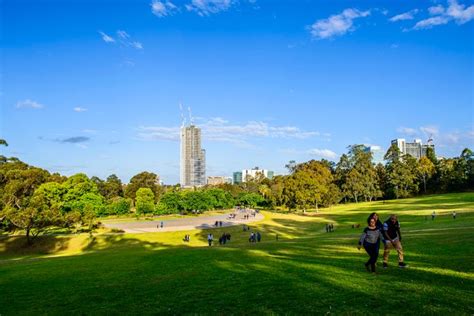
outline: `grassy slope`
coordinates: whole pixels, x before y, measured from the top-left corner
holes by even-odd
[[[125,235],[100,235],[91,240],[86,235],[45,238],[32,249],[21,249],[18,237],[0,243],[0,314],[37,313],[59,314],[82,313],[239,313],[339,313],[362,314],[371,313],[394,314],[406,313],[421,314],[474,314],[474,193],[431,196],[417,199],[344,205],[303,216],[265,213],[266,219],[251,226],[263,233],[263,242],[255,245],[247,244],[248,235],[238,227],[227,229],[232,235],[231,245],[205,248],[206,231],[191,231],[191,244],[183,244],[182,237],[186,232]],[[361,230],[349,227],[355,222],[363,225],[368,213],[378,211],[384,220],[390,213],[399,213],[407,262],[412,266],[408,270],[395,269],[396,253],[391,256],[392,266],[376,275],[369,274],[362,268],[367,255],[355,247]],[[335,222],[336,233],[324,233],[325,222]],[[434,209],[440,216],[431,222],[430,215]],[[454,220],[449,215],[454,208],[458,213],[458,219]],[[222,230],[217,229],[212,231],[216,237]],[[275,242],[275,234],[279,234],[280,240]]]

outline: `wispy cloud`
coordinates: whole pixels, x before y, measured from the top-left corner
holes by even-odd
[[[157,16],[159,17],[163,17],[173,15],[178,9],[179,8],[170,1],[165,1],[153,0],[150,5],[151,5],[152,13]]]
[[[437,17],[433,17],[426,19],[417,22],[413,28],[414,30],[427,29],[433,28],[434,26],[447,24],[450,20],[448,17],[442,16],[435,16]]]
[[[328,149],[318,149],[314,148],[316,149],[311,149],[307,151],[308,154],[314,156],[329,159],[334,159],[338,157],[338,156],[335,152]]]
[[[354,9],[348,8],[350,9],[345,9],[342,13],[335,15],[330,16],[329,18],[317,20],[315,23],[310,26],[310,31],[313,37],[319,39],[326,39],[334,37],[343,35],[355,29],[354,24],[354,19],[370,16],[370,11],[361,11]]]
[[[436,5],[438,6],[433,6],[428,8],[428,10],[429,14],[433,15],[437,15],[442,14],[445,12],[445,8],[441,5]]]
[[[87,109],[82,107],[75,107],[72,109],[76,112],[83,112],[87,111]]]
[[[419,132],[416,129],[408,127],[399,127],[397,130],[397,132],[408,136],[413,136],[417,134]]]
[[[420,11],[417,9],[416,9],[400,14],[396,15],[389,19],[389,21],[393,22],[406,20],[410,20],[414,19],[414,15]]]
[[[224,142],[238,144],[242,145],[249,144],[250,140],[256,138],[270,138],[293,139],[306,139],[319,136],[328,137],[326,133],[322,134],[314,131],[305,131],[293,126],[273,126],[266,122],[258,121],[250,121],[243,124],[233,124],[224,119],[218,117],[209,119],[199,119],[203,123],[197,124],[202,130],[203,138],[209,141]],[[164,140],[179,141],[180,127],[147,126],[142,126],[138,128],[138,138],[148,140]]]
[[[59,139],[55,139],[56,142],[63,143],[68,143],[75,144],[82,143],[90,141],[90,137],[80,136],[74,136],[76,137],[71,137]]]
[[[142,43],[138,41],[132,39],[132,38],[129,33],[123,30],[117,30],[116,32],[116,36],[115,38],[101,31],[99,31],[99,33],[104,41],[104,42],[109,43],[116,44],[123,47],[130,47],[141,50],[143,47]]]
[[[422,126],[421,128],[420,126],[420,131],[426,135],[429,136],[437,136],[439,133],[439,129],[437,127],[433,126]]]
[[[206,16],[228,10],[236,1],[228,0],[192,0],[191,4],[184,5],[188,11],[194,11],[201,16]]]
[[[112,37],[101,31],[99,31],[99,33],[102,37],[102,40],[107,43],[115,43],[115,39]]]
[[[24,108],[41,109],[45,106],[35,101],[29,99],[25,99],[27,100],[18,101],[16,105],[16,108]]]
[[[433,6],[428,9],[429,14],[433,15],[433,17],[428,18],[418,21],[413,28],[415,30],[429,29],[439,25],[443,25],[453,21],[457,24],[461,25],[466,23],[474,19],[474,5],[467,7],[463,4],[459,4],[457,0],[449,0],[446,8],[442,5]]]

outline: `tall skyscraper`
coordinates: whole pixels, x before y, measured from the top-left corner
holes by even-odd
[[[181,127],[181,142],[180,165],[180,183],[182,187],[187,187],[202,186],[206,184],[206,171],[205,150],[201,148],[201,130],[197,127],[193,125]]]

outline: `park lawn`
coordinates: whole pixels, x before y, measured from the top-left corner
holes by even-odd
[[[248,244],[248,234],[239,227],[211,230],[216,237],[225,231],[232,234],[231,243],[225,246],[206,247],[206,236],[209,231],[200,231],[139,234],[98,234],[91,238],[84,234],[72,236],[47,236],[30,249],[21,248],[22,241],[17,237],[0,240],[0,315],[35,314],[154,314],[158,313],[177,314],[189,313],[212,314],[324,314],[458,314],[473,315],[474,308],[474,193],[431,196],[404,200],[343,205],[299,215],[264,212],[265,220],[250,225],[252,230],[262,232],[262,243]],[[392,213],[398,214],[401,222],[406,261],[411,267],[404,270],[396,268],[396,253],[391,254],[389,270],[380,270],[376,276],[366,272],[363,264],[368,256],[356,248],[358,238],[368,214],[376,210],[383,220]],[[335,233],[325,233],[325,223],[334,223]],[[185,233],[191,234],[191,241],[188,245],[181,241]],[[457,210],[458,218],[454,221],[450,215],[452,210]],[[434,209],[440,215],[432,222],[431,213]],[[361,223],[361,229],[352,229],[351,224]]]

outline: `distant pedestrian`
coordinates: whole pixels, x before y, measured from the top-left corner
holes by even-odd
[[[453,219],[456,219],[457,213],[456,215],[456,211],[453,211],[452,214]]]
[[[223,222],[221,221],[219,223],[221,228],[223,226]]]
[[[261,240],[261,235],[258,231],[256,234],[257,241],[260,242]]]
[[[436,216],[436,212],[434,211],[433,210],[431,217],[432,215],[432,220],[434,220]]]
[[[164,227],[164,223],[165,222],[161,221],[160,226],[160,228],[163,228]]]
[[[209,246],[212,246],[213,238],[213,234],[209,233],[211,234],[208,234],[208,238],[207,236]]]
[[[325,225],[326,231],[327,234],[329,231],[329,224],[327,224]]]
[[[253,243],[254,241],[255,243],[255,235],[252,231],[249,238],[249,242]]]

